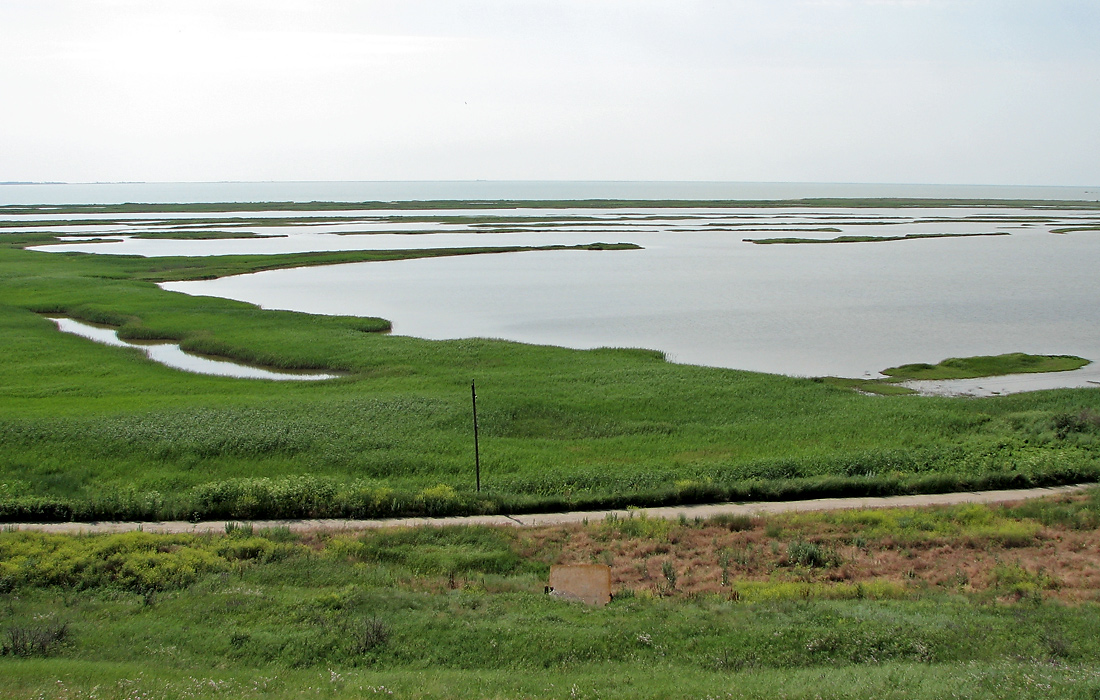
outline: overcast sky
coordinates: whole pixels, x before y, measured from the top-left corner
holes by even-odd
[[[1100,3],[1095,0],[502,0],[148,0],[0,0],[0,180],[111,181],[502,179],[767,181],[1099,185],[1100,174]]]

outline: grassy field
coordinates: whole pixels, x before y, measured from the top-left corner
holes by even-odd
[[[44,253],[21,248],[54,239],[44,231],[0,236],[0,388],[0,520],[218,518],[477,513],[829,495],[881,494],[1066,483],[1095,479],[1100,470],[1100,391],[1066,390],[971,401],[907,396],[866,396],[836,382],[670,364],[656,351],[621,349],[578,351],[489,340],[435,342],[384,335],[388,321],[260,310],[245,303],[164,292],[155,283],[298,266],[441,255],[498,253],[499,248],[163,258]],[[187,350],[277,368],[340,371],[342,378],[319,383],[281,383],[191,375],[157,365],[133,350],[106,347],[58,332],[45,313],[116,326],[124,339],[171,339]],[[478,383],[484,490],[474,494],[469,382]],[[592,255],[627,246],[592,244]]]
[[[529,529],[470,527],[295,535],[284,529],[261,531],[235,525],[224,535],[125,535],[58,536],[12,531],[0,533],[0,696],[34,698],[356,697],[445,698],[693,698],[716,697],[973,698],[1094,697],[1100,690],[1100,566],[1100,494],[1095,492],[1015,505],[857,511],[677,522],[633,517],[590,524]],[[603,562],[612,568],[614,599],[606,608],[592,608],[543,595],[549,564]]]

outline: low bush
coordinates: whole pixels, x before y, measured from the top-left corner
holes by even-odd
[[[1057,414],[1051,419],[1052,426],[1058,438],[1063,439],[1073,433],[1100,432],[1100,413],[1089,409],[1083,409],[1075,413],[1066,412]]]
[[[998,562],[993,568],[991,576],[992,585],[1003,595],[1009,595],[1019,598],[1037,596],[1043,591],[1054,590],[1060,585],[1058,581],[1041,570],[1037,571],[1029,570],[1018,563],[1008,563]]]
[[[47,656],[56,647],[65,641],[68,636],[69,630],[68,623],[55,622],[43,625],[33,626],[23,626],[13,625],[7,629],[4,640],[0,645],[0,656],[10,655],[23,657],[40,656]]]
[[[363,654],[386,645],[392,633],[390,625],[377,616],[353,623],[346,623],[344,627],[345,632],[351,640],[353,653]]]
[[[842,563],[841,557],[835,550],[816,543],[799,540],[795,540],[788,545],[786,557],[788,565],[797,565],[814,568],[836,567]]]
[[[287,558],[297,551],[298,545],[278,543],[262,537],[233,536],[217,538],[189,535],[158,535],[135,531],[121,534],[70,537],[30,532],[9,533],[0,539],[0,580],[9,588],[24,586],[60,586],[76,588],[114,587],[142,593],[182,588],[191,584],[207,573],[226,571],[239,562],[273,562]]]

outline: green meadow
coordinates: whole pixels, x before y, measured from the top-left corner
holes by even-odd
[[[56,240],[47,228],[0,234],[0,520],[176,519],[486,513],[734,500],[925,492],[1093,481],[1100,472],[1100,391],[1061,390],[977,400],[863,394],[855,380],[798,378],[667,363],[659,353],[640,349],[572,350],[482,339],[437,342],[387,335],[388,320],[266,311],[245,303],[166,292],[155,286],[159,281],[201,279],[270,269],[439,255],[491,254],[524,255],[524,249],[452,249],[162,258],[25,251],[24,246]],[[112,326],[129,340],[171,340],[189,351],[274,368],[335,371],[340,378],[322,382],[275,382],[194,375],[157,365],[135,350],[110,347],[58,332],[47,313]],[[470,381],[478,385],[483,490],[474,492]],[[592,243],[586,255],[631,255],[630,246]],[[143,211],[139,205],[73,208],[74,220],[84,211]]]
[[[590,525],[536,529],[461,527],[296,535],[285,528],[228,527],[225,535],[158,535],[141,532],[111,535],[61,536],[27,532],[0,532],[0,696],[9,697],[101,698],[327,697],[474,698],[913,698],[1090,698],[1100,692],[1097,590],[1087,571],[1044,571],[1017,561],[1066,538],[1065,552],[1095,546],[1100,509],[1095,491],[1086,497],[1032,502],[1016,508],[976,505],[920,510],[883,510],[678,522],[630,518]],[[635,571],[640,548],[664,564],[652,581],[613,585],[614,600],[600,609],[543,594],[549,564],[585,556],[610,563],[617,573]],[[860,574],[855,559],[944,562],[943,550],[954,550],[960,565],[983,556],[997,562],[984,583],[957,571],[950,576]],[[754,555],[731,546],[746,537],[764,544]],[[1068,603],[1058,597],[1072,588],[1087,599]],[[691,588],[708,575],[715,581],[708,591]],[[818,559],[807,554],[815,549],[831,553]]]

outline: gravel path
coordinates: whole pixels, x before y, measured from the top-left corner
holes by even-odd
[[[612,514],[623,518],[633,513],[652,518],[677,519],[682,515],[691,519],[726,514],[761,515],[787,512],[948,505],[967,503],[996,503],[1078,492],[1093,485],[1082,484],[1062,487],[899,496],[819,499],[779,502],[733,503],[703,505],[645,508],[622,510],[535,514],[369,520],[318,519],[308,520],[261,520],[249,521],[255,528],[286,527],[297,532],[324,530],[360,530],[393,527],[464,525],[495,525],[527,527],[600,521]],[[112,533],[139,530],[160,533],[194,533],[225,532],[227,521],[206,521],[195,523],[183,521],[160,522],[27,523],[5,525],[6,530],[30,530],[53,533]]]

